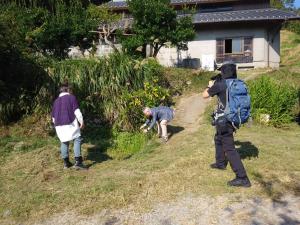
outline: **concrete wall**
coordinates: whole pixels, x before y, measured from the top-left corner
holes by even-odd
[[[253,37],[253,63],[239,64],[239,66],[260,67],[268,67],[268,54],[269,56],[269,67],[279,67],[280,59],[280,32],[275,32],[275,37],[273,32],[273,42],[270,41],[269,54],[268,51],[268,43],[267,38],[271,36],[268,32],[266,28],[244,28],[240,29],[234,28],[230,29],[214,29],[201,31],[201,29],[198,30],[194,41],[189,42],[188,45],[189,49],[186,51],[177,52],[176,48],[162,48],[158,54],[158,58],[161,64],[171,67],[174,66],[181,65],[182,60],[186,58],[196,58],[201,60],[203,55],[212,55],[216,58],[216,39],[221,38],[239,37],[244,36],[249,36]]]

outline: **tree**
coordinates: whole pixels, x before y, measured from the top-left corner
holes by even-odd
[[[131,36],[122,41],[123,45],[129,49],[126,50],[132,51],[137,48],[140,47],[144,57],[146,56],[146,48],[148,44],[153,50],[150,54],[150,56],[156,57],[160,49],[164,46],[168,44],[181,48],[187,49],[187,42],[193,39],[195,35],[193,27],[191,15],[187,14],[178,18],[177,13],[170,5],[170,0],[127,0],[129,6],[129,10],[133,17],[132,31],[134,35]]]
[[[278,8],[281,9],[285,9],[292,10],[296,13],[300,14],[300,10],[295,8],[295,0],[272,0],[271,3],[272,7]],[[285,29],[289,30],[298,34],[300,34],[300,22],[298,21],[290,21],[284,24]]]
[[[91,31],[92,33],[96,33],[99,35],[99,39],[104,42],[110,46],[116,51],[118,51],[114,44],[110,39],[116,32],[119,28],[119,23],[121,19],[119,15],[111,13],[107,7],[105,6],[101,6],[99,7],[94,5],[90,5],[88,8],[89,17],[98,24],[98,28],[97,31]]]
[[[92,42],[93,36],[89,31],[98,26],[97,22],[90,18],[86,8],[85,9],[80,0],[77,0],[72,2],[70,5],[62,2],[55,5],[55,9],[51,14],[50,12],[43,24],[32,32],[29,35],[37,49],[37,50],[47,54],[51,54],[59,58],[63,58],[67,56],[68,48],[72,45],[80,46],[82,49],[90,47]]]
[[[30,10],[22,10],[14,5],[0,7],[0,94],[0,123],[12,121],[19,118],[25,113],[29,112],[33,107],[35,103],[33,100],[36,96],[41,87],[43,82],[47,79],[47,75],[45,71],[36,61],[37,61],[30,45],[26,39],[27,32],[39,26],[39,22],[44,16],[46,12],[40,9]]]

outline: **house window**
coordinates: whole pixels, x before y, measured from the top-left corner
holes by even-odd
[[[239,54],[243,53],[243,49],[242,47],[243,43],[243,39],[241,38],[234,38],[230,39],[225,39],[225,54]]]
[[[225,61],[232,60],[236,62],[237,63],[249,63],[253,62],[253,38],[251,37],[235,37],[231,38],[217,39],[217,55],[216,60],[217,58],[217,63],[222,63]]]

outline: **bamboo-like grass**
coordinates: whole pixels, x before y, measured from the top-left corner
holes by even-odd
[[[60,84],[66,80],[73,86],[75,96],[77,96],[81,103],[82,108],[85,113],[92,114],[96,116],[103,116],[103,120],[113,123],[126,105],[126,101],[121,97],[125,93],[129,93],[144,88],[144,83],[151,80],[154,77],[158,77],[162,71],[160,66],[150,60],[141,62],[133,59],[126,55],[117,53],[119,54],[113,54],[108,57],[104,57],[95,59],[67,60],[62,61],[53,64],[50,75],[54,82],[55,87],[59,87]]]

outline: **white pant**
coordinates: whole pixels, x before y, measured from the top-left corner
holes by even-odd
[[[162,137],[162,138],[166,138],[166,139],[168,138],[168,134],[167,129],[168,121],[166,120],[162,120],[161,122],[157,122],[157,127],[158,135]]]

